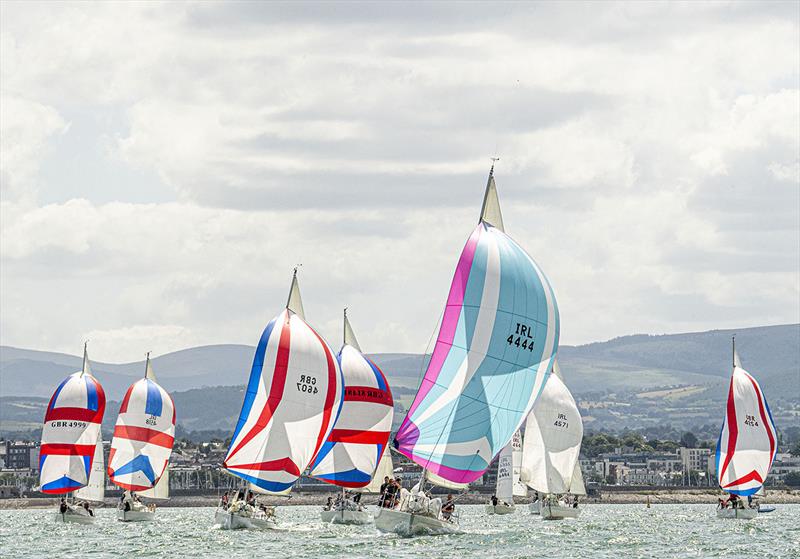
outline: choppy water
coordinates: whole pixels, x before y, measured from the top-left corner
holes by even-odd
[[[0,511],[0,558],[50,558],[86,556],[100,558],[232,558],[275,557],[280,559],[341,557],[356,558],[376,557],[387,558],[500,559],[536,557],[580,559],[585,557],[600,558],[744,557],[800,558],[800,505],[779,505],[776,511],[749,521],[717,519],[710,505],[655,505],[649,510],[643,505],[585,505],[580,519],[546,523],[522,506],[511,516],[485,516],[482,506],[460,506],[462,534],[407,539],[378,533],[373,526],[356,527],[321,524],[317,506],[279,507],[278,511],[283,531],[226,531],[213,527],[213,508],[161,508],[154,523],[117,523],[114,509],[99,510],[97,522],[91,526],[55,523],[51,510]]]

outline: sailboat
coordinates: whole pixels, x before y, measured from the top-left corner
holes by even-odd
[[[103,501],[103,476],[98,477],[96,466],[99,460],[102,475],[102,448],[101,427],[106,401],[104,392],[100,384],[91,374],[87,348],[85,343],[82,370],[72,374],[61,382],[50,399],[44,419],[39,461],[40,475],[40,491],[47,494],[64,495],[56,517],[56,521],[92,524],[95,518],[88,506],[88,501]],[[86,503],[85,508],[67,501],[67,495],[72,492]]]
[[[494,177],[494,163],[489,173],[480,219],[461,253],[450,289],[436,343],[418,392],[394,440],[395,449],[421,466],[423,470],[420,480],[410,491],[402,490],[400,504],[394,509],[382,508],[374,520],[379,530],[409,535],[458,531],[457,515],[453,514],[454,502],[442,503],[440,498],[430,498],[424,489],[427,483],[450,489],[464,488],[484,474],[493,458],[509,443],[531,409],[549,373],[552,359],[558,346],[559,318],[555,295],[542,271],[521,246],[505,233]]]
[[[562,379],[560,369],[556,361],[539,398],[527,420],[523,448],[521,479],[542,497],[530,505],[533,513],[537,512],[546,520],[578,517],[581,511],[575,506],[568,506],[562,496],[570,495],[577,496],[585,495],[585,489],[578,459],[583,435],[583,426],[580,413],[574,399]]]
[[[513,499],[513,444],[510,442],[500,453],[498,459],[498,463],[495,495],[491,501],[486,505],[486,512],[490,514],[507,514],[515,512],[515,505]]]
[[[295,268],[286,308],[268,323],[257,345],[242,409],[223,466],[227,472],[247,482],[251,491],[262,494],[286,495],[315,458],[329,437],[342,403],[344,383],[336,355],[327,343],[306,321]],[[215,523],[226,529],[248,528],[255,529],[274,528],[277,524],[274,508],[257,505],[255,498],[245,500],[243,489],[234,499],[215,511]]]
[[[717,511],[718,518],[755,518],[758,513],[758,506],[750,507],[740,498],[755,496],[762,489],[777,451],[777,432],[765,397],[756,379],[743,368],[735,348],[735,337],[733,343],[733,370],[728,395],[726,411],[716,449],[716,467],[718,483],[721,489],[729,494],[729,499],[720,502]]]
[[[140,501],[139,496],[161,499],[168,498],[168,464],[174,442],[176,416],[174,403],[168,392],[156,382],[148,353],[146,359],[144,377],[129,387],[122,401],[116,423],[109,456],[108,474],[111,481],[125,491],[117,509],[117,519],[124,522],[153,520],[155,514],[155,504],[146,505]]]
[[[335,503],[321,511],[322,522],[341,524],[369,524],[373,517],[360,502],[360,494],[356,493],[351,499],[345,489],[356,489],[368,486],[376,473],[376,469],[387,445],[393,418],[393,400],[390,388],[382,371],[363,354],[344,309],[343,345],[337,357],[340,364],[345,390],[341,410],[331,432],[312,465],[310,475],[325,482],[343,488]]]

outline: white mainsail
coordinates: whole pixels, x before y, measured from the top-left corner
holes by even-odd
[[[526,426],[521,473],[521,478],[530,488],[542,493],[553,494],[572,493],[572,482],[579,456],[583,433],[583,427],[580,413],[574,399],[560,377],[560,371],[556,363],[532,412],[528,417]]]
[[[355,490],[358,491],[368,493],[380,493],[380,489],[385,477],[393,478],[393,464],[391,454],[388,446],[385,448],[374,475],[371,481],[366,487]]]
[[[499,455],[498,464],[495,495],[500,502],[511,505],[513,502],[513,453],[512,445],[510,444],[503,448]]]
[[[169,487],[169,465],[167,465],[163,473],[153,488],[139,492],[139,495],[145,497],[156,500],[167,500],[170,498]]]
[[[512,457],[513,469],[512,473],[513,489],[513,496],[524,497],[528,495],[528,487],[520,481],[522,458],[522,447],[523,449],[522,435],[519,429],[514,435],[511,442],[512,450]]]
[[[99,503],[104,501],[105,491],[105,469],[102,439],[99,430],[93,458],[91,470],[87,485],[75,491],[74,495],[77,499]]]

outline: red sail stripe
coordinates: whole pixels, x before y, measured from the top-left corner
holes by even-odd
[[[40,454],[45,455],[58,455],[93,456],[95,449],[95,445],[63,444],[65,443],[47,443],[40,446]]]
[[[114,479],[113,482],[114,484],[123,489],[136,492],[152,489],[153,486],[147,485],[135,485],[124,483],[118,480],[119,479]]]
[[[56,421],[80,421],[92,423],[99,423],[95,420],[97,415],[96,411],[84,408],[68,407],[57,407],[49,410],[46,415],[45,422]]]
[[[126,392],[120,407],[119,414],[126,413],[128,408],[130,398],[133,390],[136,384],[132,384]]]
[[[385,445],[389,436],[389,431],[364,431],[344,429],[334,429],[331,433],[328,440],[332,442]]]
[[[378,388],[366,386],[347,386],[345,390],[344,400],[348,402],[354,401],[357,402],[366,402],[391,406],[393,405],[391,394]]]
[[[763,403],[763,396],[754,378],[747,373],[747,378],[750,380],[757,395],[760,414],[764,427],[767,432],[770,444],[770,464],[774,455],[775,446],[775,442],[770,425],[767,419]]]
[[[743,484],[755,480],[763,484],[763,479],[757,471],[753,470],[751,472],[742,477],[723,486],[723,488],[727,488],[736,485]]]
[[[729,432],[728,435],[728,442],[725,459],[719,475],[719,480],[721,481],[734,454],[738,433],[738,427],[736,421],[736,414],[734,398],[734,381],[735,371],[731,378],[727,407],[727,415],[726,420]]]
[[[114,437],[119,437],[123,439],[135,440],[171,449],[174,443],[174,437],[162,432],[147,428],[133,426],[117,425],[114,431]]]
[[[323,416],[316,446],[313,452],[312,458],[309,464],[313,464],[320,449],[325,440],[326,432],[330,424],[333,406],[336,396],[336,392],[340,387],[336,377],[337,373],[334,358],[326,343],[312,327],[308,326],[316,337],[325,352],[328,368],[328,388],[324,405]]]
[[[290,314],[286,310],[286,317],[281,330],[275,366],[273,373],[269,396],[261,413],[256,423],[228,456],[228,461],[232,458],[250,441],[267,426],[280,402],[283,396],[288,367],[288,362],[290,351]]]
[[[288,457],[262,462],[246,464],[239,464],[231,465],[226,463],[226,468],[241,470],[276,471],[284,471],[288,473],[299,477],[301,473],[299,467]]]

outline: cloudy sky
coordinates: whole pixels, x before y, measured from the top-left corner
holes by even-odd
[[[284,306],[293,266],[302,262],[300,277],[307,317],[335,345],[339,344],[341,307],[346,306],[361,344],[369,352],[423,352],[441,312],[458,255],[478,216],[491,155],[501,156],[496,173],[507,231],[533,255],[553,282],[562,314],[562,344],[578,344],[633,333],[662,333],[797,322],[800,314],[800,3],[728,3],[336,4],[210,3],[2,3],[0,18],[0,141],[2,190],[0,284],[0,343],[79,354],[83,339],[90,338],[93,359],[122,362],[200,344],[256,342],[265,323]]]

